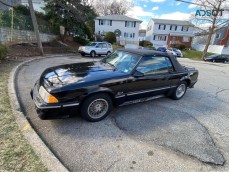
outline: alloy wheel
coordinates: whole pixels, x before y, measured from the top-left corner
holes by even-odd
[[[107,101],[104,99],[97,99],[93,101],[93,103],[92,101],[88,107],[88,114],[91,118],[96,119],[100,118],[106,114],[108,110],[108,106],[109,106]]]
[[[177,98],[181,98],[185,93],[186,89],[186,85],[184,84],[182,84],[178,86],[176,90],[176,96]]]

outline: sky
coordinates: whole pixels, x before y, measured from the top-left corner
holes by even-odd
[[[134,5],[128,12],[127,15],[131,17],[139,19],[143,21],[140,26],[140,28],[145,29],[146,29],[148,23],[151,18],[171,19],[176,20],[189,20],[191,16],[195,14],[197,9],[198,9],[195,5],[181,2],[174,0],[135,0]]]

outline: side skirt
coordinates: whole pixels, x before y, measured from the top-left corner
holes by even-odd
[[[144,98],[133,100],[122,103],[124,104],[122,104],[118,106],[123,106],[133,104],[139,103],[152,100],[160,98],[165,97],[165,95],[158,95],[156,96],[155,96]]]

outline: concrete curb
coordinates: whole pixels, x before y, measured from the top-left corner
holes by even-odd
[[[62,172],[67,172],[69,171],[57,158],[45,144],[34,130],[30,124],[21,110],[17,96],[17,94],[15,88],[15,78],[17,71],[19,71],[21,67],[25,65],[26,64],[39,59],[48,58],[46,57],[38,57],[21,63],[18,65],[11,71],[10,76],[8,83],[8,93],[10,101],[12,112],[14,114],[15,118],[20,130],[33,148],[44,164],[48,169],[48,171],[57,172],[55,171]],[[58,57],[56,56],[50,56],[53,57]]]

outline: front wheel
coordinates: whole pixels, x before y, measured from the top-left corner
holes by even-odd
[[[225,60],[224,63],[228,63],[228,60]]]
[[[95,51],[91,51],[90,56],[94,58],[96,55]]]
[[[97,94],[93,95],[85,100],[81,108],[81,116],[88,121],[92,122],[96,122],[101,120],[105,118],[110,112],[112,108],[112,101],[109,95],[102,93],[101,94]]]
[[[107,53],[107,56],[111,54],[111,52],[109,50]]]
[[[176,88],[173,93],[171,97],[172,99],[177,100],[181,99],[185,94],[187,89],[187,82],[183,81],[176,87]]]

